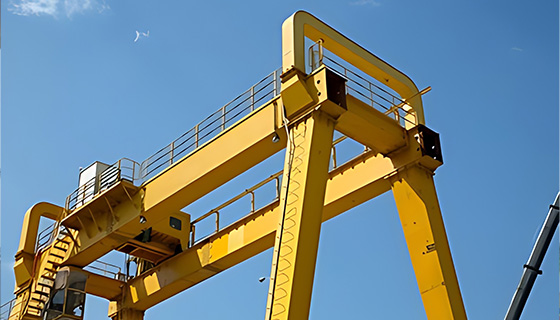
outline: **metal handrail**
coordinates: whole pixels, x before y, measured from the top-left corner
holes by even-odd
[[[14,307],[21,304],[23,302],[21,301],[16,304],[17,298],[17,297],[5,303],[0,306],[0,320],[8,320],[10,316],[10,314]]]
[[[380,85],[374,83],[375,79],[359,75],[327,55],[325,55],[321,39],[309,47],[309,62],[312,72],[322,65],[326,66],[331,70],[343,76],[346,80],[346,87],[348,91],[352,91],[354,96],[389,116],[392,115],[395,120],[403,127],[406,122],[413,125],[417,124],[416,115],[404,108],[407,106],[406,100],[389,91]],[[414,122],[404,117],[410,115],[414,117]]]
[[[55,232],[54,231],[56,228],[57,223],[56,221],[51,224],[45,228],[38,234],[35,248],[35,252],[37,252],[42,249],[48,246],[54,240],[54,236]]]
[[[217,233],[220,229],[219,219],[220,215],[220,211],[225,208],[243,198],[248,195],[251,195],[251,209],[249,214],[259,210],[267,205],[256,209],[255,202],[255,191],[265,185],[273,181],[276,183],[275,188],[276,192],[276,196],[273,201],[279,200],[280,190],[280,177],[283,171],[279,171],[253,186],[245,190],[236,196],[227,201],[219,206],[209,211],[191,222],[191,246],[195,244],[195,240],[196,224],[200,222],[213,215],[217,216],[216,217],[215,224],[215,229],[211,234]]]
[[[113,279],[120,280],[124,277],[124,274],[122,273],[122,269],[118,266],[100,260],[96,260],[91,263],[87,266],[83,268],[86,270],[88,269],[92,270],[91,272],[104,276],[110,275]],[[92,264],[98,264],[102,266],[96,266]],[[113,269],[113,271],[112,271],[108,269]]]
[[[77,208],[93,199],[96,194],[111,187],[119,181],[123,179],[129,180],[133,183],[138,180],[140,164],[128,158],[122,158],[107,168],[98,175],[100,176],[93,177],[75,190],[67,197],[65,205],[66,213]]]
[[[194,150],[226,129],[235,120],[245,112],[252,112],[266,97],[275,98],[280,92],[280,68],[271,73],[180,136],[145,160],[140,164],[126,158],[121,159],[101,173],[99,178],[92,178],[68,196],[65,207],[68,212],[90,200],[99,192],[110,187],[124,177],[134,183],[142,184],[154,175],[177,162],[181,158]],[[309,48],[309,53],[312,71],[322,64],[329,67],[336,66],[333,70],[344,76],[347,80],[346,87],[357,94],[358,98],[364,99],[375,108],[380,108],[388,115],[393,115],[395,120],[414,123],[404,117],[413,114],[405,110],[406,102],[384,88],[357,74],[331,58],[325,55],[322,42],[318,41]],[[122,161],[129,161],[133,166],[123,166]],[[341,72],[335,68],[342,68]]]
[[[141,167],[140,178],[143,182],[167,167],[173,164],[189,152],[187,151],[192,151],[228,128],[228,126],[244,113],[253,111],[259,106],[266,101],[267,98],[271,99],[275,97],[279,94],[280,80],[280,69],[277,69],[258,82],[250,88],[232,100],[166,146],[162,148],[142,162]]]
[[[225,208],[248,195],[251,195],[251,208],[247,214],[251,214],[269,205],[270,203],[256,209],[255,202],[255,191],[274,180],[276,181],[276,196],[272,202],[279,200],[280,190],[280,178],[283,172],[283,170],[273,174],[267,178],[253,186],[245,190],[236,196],[204,214],[191,222],[191,235],[190,246],[192,246],[206,238],[215,234],[225,227],[220,228],[220,212]],[[205,237],[197,240],[196,237],[196,225],[211,216],[215,216],[215,223],[214,230]],[[332,142],[332,151],[331,155],[333,163],[332,171],[358,158],[370,150],[366,146],[362,152],[341,164],[337,166],[336,151],[336,146],[349,138],[343,135]]]

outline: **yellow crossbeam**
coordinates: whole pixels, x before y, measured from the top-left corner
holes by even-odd
[[[244,218],[184,252],[162,263],[156,268],[131,280],[124,289],[125,293],[123,307],[141,310],[145,310],[168,298],[201,282],[212,276],[272,247],[273,245],[280,215],[279,203],[278,201]],[[329,174],[325,195],[325,203],[322,215],[322,222],[330,219],[391,189],[391,183],[386,178],[395,170],[390,160],[381,156],[374,157],[372,151],[342,166]]]
[[[277,130],[277,100],[273,100],[240,121],[194,152],[188,155],[146,183],[140,192],[133,196],[131,201],[125,199],[113,209],[111,214],[96,212],[98,224],[106,227],[89,236],[87,232],[80,232],[77,237],[77,245],[63,264],[85,266],[137,235],[143,230],[152,226],[158,222],[169,217],[170,213],[178,211],[199,198],[284,148],[286,143],[285,129]],[[278,135],[280,142],[274,143],[272,137]],[[146,218],[146,223],[140,223],[140,214]],[[87,210],[87,204],[79,210]]]
[[[347,95],[346,100],[348,111],[342,114],[337,121],[336,129],[351,138],[385,155],[396,150],[406,145],[406,130],[400,126],[398,122],[351,95]]]

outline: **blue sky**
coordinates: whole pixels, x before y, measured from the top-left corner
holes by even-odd
[[[2,212],[2,302],[12,299],[13,281],[12,265],[24,212],[35,203],[45,200],[62,206],[67,195],[77,187],[78,169],[98,160],[109,164],[123,157],[142,161],[281,65],[281,23],[298,9],[307,10],[411,77],[421,89],[431,85],[432,91],[423,97],[427,126],[440,133],[445,164],[436,172],[435,181],[467,313],[471,319],[498,319],[504,316],[540,226],[559,188],[558,150],[558,2],[552,1],[531,3],[526,1],[390,1],[386,0],[310,1],[191,1],[63,0],[18,1],[2,1]],[[311,308],[311,319],[424,319],[423,310],[392,195],[388,193],[323,224]],[[272,254],[269,250],[147,311],[145,319],[162,319],[188,314],[193,319],[263,319],[268,285],[257,281],[260,276],[268,276]],[[524,319],[550,319],[558,317],[558,238],[556,234],[524,313]],[[86,319],[105,319],[107,304],[89,296]],[[209,207],[214,198],[192,208],[195,217]],[[151,33],[135,43],[136,30]]]

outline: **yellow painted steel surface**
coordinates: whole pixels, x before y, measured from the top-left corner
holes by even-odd
[[[146,183],[140,191],[132,197],[132,201],[124,201],[112,209],[113,215],[107,214],[98,218],[100,225],[112,226],[94,232],[91,236],[84,232],[79,234],[77,238],[79,245],[68,258],[66,263],[83,267],[134,237],[143,229],[147,228],[168,217],[171,212],[176,212],[226,182],[279,151],[285,146],[285,130],[276,130],[277,101],[274,100],[249,115],[208,143],[187,156]],[[272,138],[276,133],[284,143],[273,143]],[[139,218],[141,214],[147,221],[141,225]],[[87,205],[78,210],[88,210]]]
[[[28,281],[32,280],[35,251],[35,245],[38,233],[40,218],[43,217],[53,220],[57,220],[63,212],[63,208],[46,202],[42,202],[35,205],[28,210],[25,215],[18,250],[15,257],[16,259],[14,269],[16,281],[16,287],[23,287]]]
[[[269,205],[225,228],[216,234],[171,259],[164,262],[157,267],[128,282],[123,307],[144,310],[184,290],[273,246],[281,210],[278,201]],[[327,181],[322,221],[330,219],[372,198],[390,190],[391,186],[390,182],[387,178],[394,170],[390,160],[380,156],[376,157],[370,152],[345,165],[330,173]],[[165,279],[165,286],[153,287],[153,279]]]
[[[71,211],[45,204],[31,209],[26,216],[16,262],[17,298],[20,304],[12,310],[13,319],[37,319],[45,302],[43,286],[39,284],[53,277],[59,267],[69,265],[84,267],[112,250],[127,252],[146,249],[143,258],[157,251],[160,255],[151,259],[157,265],[131,279],[116,280],[93,274],[89,275],[86,292],[111,300],[109,314],[112,319],[140,320],[147,309],[273,246],[275,250],[267,312],[267,319],[306,319],[308,315],[321,223],[389,190],[393,191],[426,313],[429,319],[467,319],[432,179],[433,172],[442,164],[438,135],[425,127],[421,96],[413,82],[406,76],[308,13],[299,11],[284,22],[282,40],[283,60],[281,92],[271,100],[138,187],[124,180],[99,193],[88,203]],[[196,243],[189,243],[190,216],[180,213],[181,209],[285,148],[286,155],[280,199],[224,228],[218,226],[214,234]],[[396,91],[402,99],[396,102],[405,112],[403,125],[344,90],[346,81],[323,65],[309,74],[305,73],[304,37],[316,41],[341,58]],[[369,151],[329,172],[328,169],[334,129],[366,146]],[[58,221],[71,231],[56,239],[45,249],[35,252],[38,222],[41,215]],[[172,216],[188,229],[173,229],[170,224]],[[150,231],[161,238],[163,245],[150,242]],[[35,301],[34,311],[28,309],[29,301]]]
[[[432,177],[432,172],[419,166],[413,166],[392,178],[392,188],[400,218],[409,250],[416,277],[428,319],[466,319],[466,316],[452,259]]]
[[[415,84],[406,75],[371,53],[312,15],[304,11],[297,11],[282,24],[282,69],[284,73],[294,68],[305,73],[305,56],[306,50],[304,40],[305,36],[316,42],[322,40],[324,47],[362,71],[393,89],[405,99],[414,111],[417,123],[424,124],[424,115],[421,98],[418,94],[418,90]]]
[[[387,154],[396,150],[406,145],[406,130],[399,125],[397,121],[388,117],[382,113],[374,109],[360,100],[350,95],[347,95],[347,103],[348,111],[341,115],[337,122],[336,129],[347,136],[382,154]]]
[[[290,140],[287,147],[281,198],[280,200],[281,214],[276,235],[266,315],[266,319],[304,319],[308,317],[312,291],[315,267],[321,224],[321,218],[322,214],[335,121],[330,115],[320,111],[313,111],[310,116],[302,120],[290,127]]]

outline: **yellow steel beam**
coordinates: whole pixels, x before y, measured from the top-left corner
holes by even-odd
[[[111,214],[102,214],[95,212],[97,225],[102,226],[101,230],[90,227],[89,232],[80,232],[77,236],[77,244],[63,264],[85,266],[137,235],[143,230],[150,227],[221,185],[284,148],[286,137],[284,129],[278,130],[278,100],[274,100],[250,114],[206,144],[147,182],[143,187],[130,201],[126,198],[121,200],[120,204],[111,209]],[[281,142],[274,143],[272,138],[276,134]],[[146,223],[140,223],[140,214],[146,218]],[[89,210],[89,203],[79,210]]]
[[[63,220],[75,230],[73,246],[63,264],[83,267],[138,235],[141,231],[154,226],[174,213],[284,148],[288,139],[282,127],[284,115],[291,121],[292,140],[287,152],[283,183],[285,192],[281,199],[224,229],[125,284],[92,276],[86,291],[112,300],[109,315],[114,319],[141,320],[144,310],[276,244],[267,315],[269,319],[305,319],[308,315],[317,249],[321,223],[392,188],[427,314],[430,319],[466,319],[465,313],[431,175],[441,163],[441,159],[423,148],[422,139],[434,139],[422,126],[404,129],[396,122],[350,95],[342,98],[335,96],[345,90],[333,89],[332,85],[344,87],[344,83],[321,68],[308,77],[305,73],[305,55],[304,38],[322,42],[323,46],[338,56],[396,91],[403,99],[404,109],[409,112],[405,117],[413,123],[424,124],[424,118],[421,97],[414,83],[405,75],[308,13],[299,11],[284,22],[282,32],[283,68],[281,98],[275,98],[153,178],[130,194],[122,181]],[[57,220],[63,208],[42,204],[26,213],[20,246],[16,258],[16,281],[19,286],[27,283],[33,273],[32,266],[38,222],[41,215]],[[333,132],[335,128],[372,149],[368,154],[327,174]],[[109,200],[109,193],[123,187],[125,192],[110,193],[117,198]]]
[[[281,212],[278,202],[276,202],[244,218],[182,253],[166,261],[144,274],[130,281],[125,288],[123,307],[144,310],[178,293],[271,247],[274,243],[274,237]],[[326,188],[322,220],[325,221],[391,189],[393,177],[398,176],[398,172],[405,171],[410,167],[435,169],[442,163],[424,154],[418,137],[418,129],[410,130],[407,139],[407,147],[395,154],[392,159],[381,155],[373,156],[375,152],[370,152],[330,172]],[[441,246],[448,246],[446,239]],[[454,278],[454,270],[450,274]]]
[[[18,250],[15,256],[15,262],[14,269],[16,284],[16,291],[25,284],[32,278],[34,257],[40,219],[42,217],[48,218],[56,221],[61,215],[64,209],[63,208],[47,202],[41,202],[31,207],[25,214],[21,234]]]
[[[276,235],[266,315],[266,319],[308,319],[319,239],[330,155],[334,130],[334,119],[329,115],[321,111],[314,111],[309,116],[290,127],[290,139],[286,151],[286,157],[282,182],[282,192],[280,202],[281,214]]]
[[[168,298],[201,282],[212,276],[272,247],[274,242],[280,214],[279,202],[277,201],[221,230],[216,234],[130,281],[124,289],[123,308],[131,308],[141,310],[145,310]],[[387,157],[375,156],[370,152],[338,168],[330,173],[326,188],[322,222],[330,219],[389,190],[391,185],[387,177],[396,171],[392,163]]]
[[[276,116],[278,104],[278,100],[274,100],[246,117],[215,138],[215,139],[154,178],[145,185],[145,194],[143,200],[143,208],[148,219],[153,216],[179,210],[214,189],[269,157],[284,148],[286,143],[284,130],[277,130]],[[281,142],[274,143],[272,138],[275,134],[279,136]]]
[[[432,177],[432,171],[416,165],[407,168],[392,178],[392,188],[411,258],[419,288],[428,319],[467,319],[451,255],[443,222]]]
[[[110,278],[83,270],[80,271],[88,275],[85,290],[86,294],[90,294],[110,300],[113,300],[121,295],[125,282]]]
[[[130,200],[126,197],[120,200],[120,204],[103,213],[93,208],[99,228],[91,227],[83,232],[79,232],[76,238],[77,245],[72,250],[64,264],[79,266],[85,266],[139,234],[142,230],[150,227],[169,216],[170,212],[176,212],[226,182],[284,148],[286,140],[285,129],[277,129],[281,126],[282,108],[282,100],[274,100],[252,113],[208,143],[150,180]],[[395,121],[369,107],[369,111],[360,100],[348,96],[349,108],[339,117],[340,122],[337,128],[363,143],[381,152],[387,152],[399,147],[402,143],[403,128],[398,127]],[[317,92],[313,92],[314,99],[329,111],[339,107],[332,104]],[[361,128],[381,135],[375,143],[370,134],[361,134],[352,128]],[[324,73],[313,76],[311,83],[325,78]],[[95,201],[77,210],[87,213]],[[325,79],[317,89],[325,92]],[[272,137],[277,134],[281,141],[274,144]],[[146,218],[146,223],[140,224],[140,214]],[[382,126],[379,131],[375,126]],[[117,185],[112,188],[123,188]]]
[[[406,145],[406,130],[400,126],[398,122],[351,95],[347,95],[346,100],[348,112],[343,113],[337,120],[336,129],[351,138],[365,145],[378,152],[386,155]]]
[[[414,123],[425,124],[421,97],[417,88],[410,78],[387,63],[360,46],[334,29],[307,12],[299,11],[284,21],[282,28],[282,69],[284,74],[294,68],[305,74],[305,56],[306,50],[304,40],[305,36],[314,41],[322,40],[323,46],[336,55],[394,90],[412,107],[415,117],[406,117]]]

